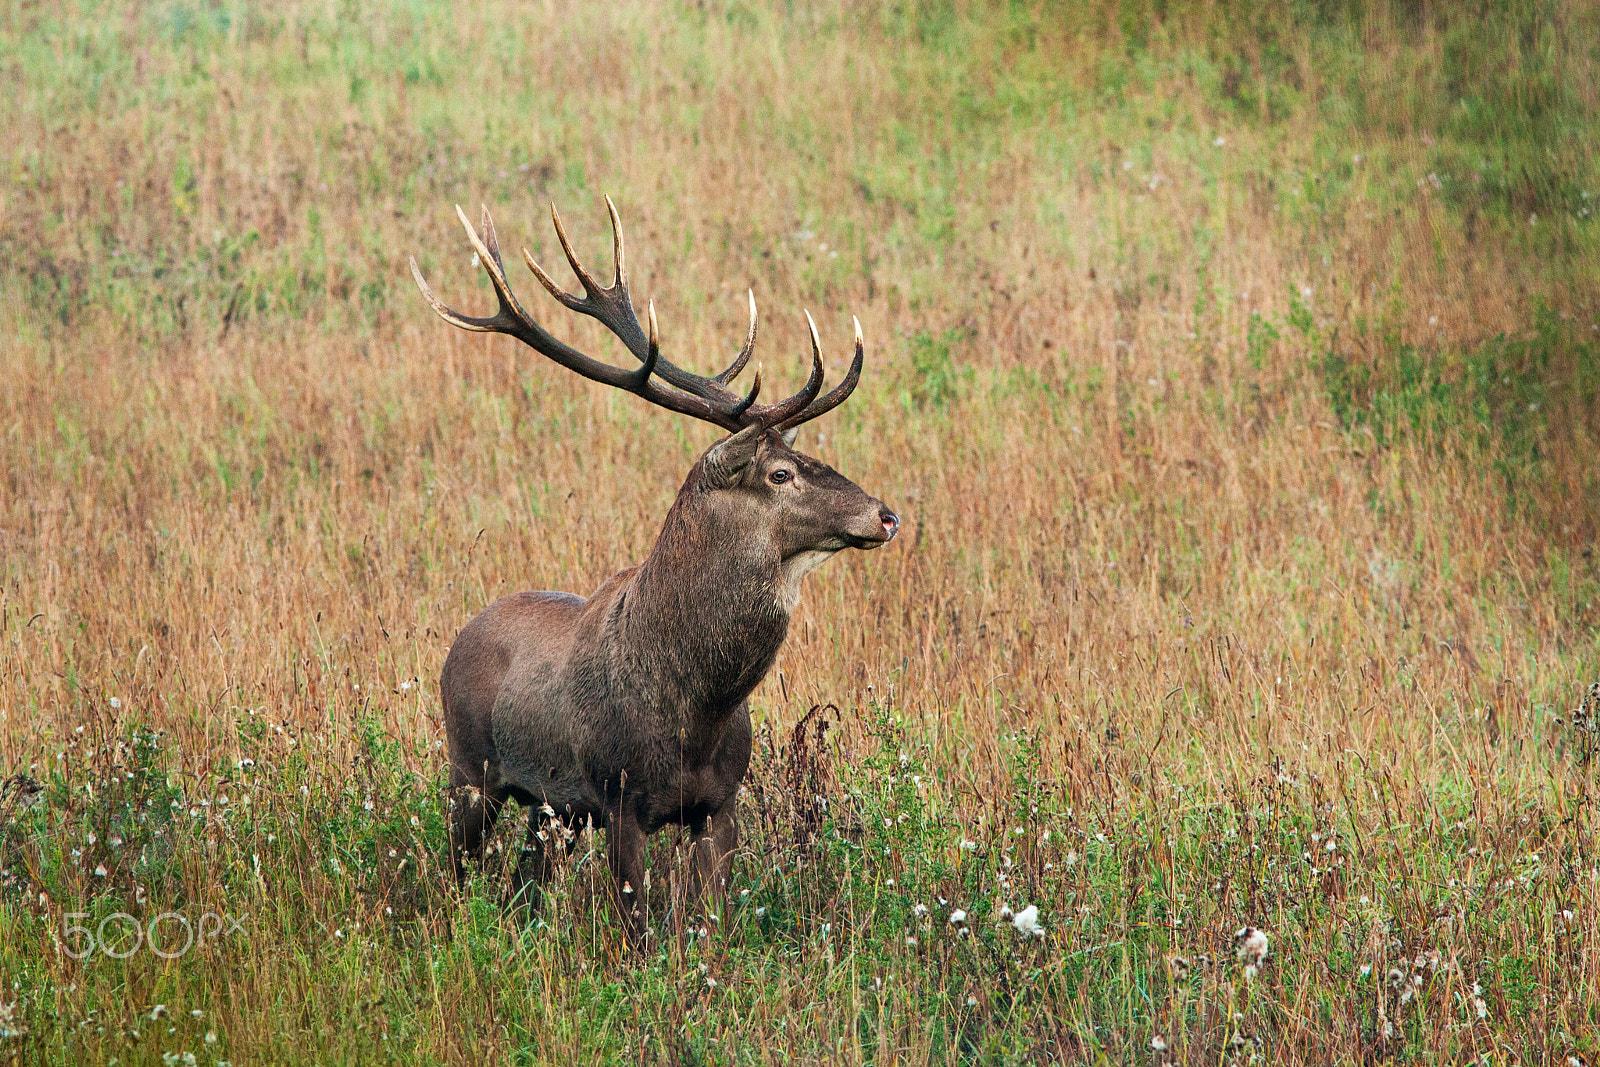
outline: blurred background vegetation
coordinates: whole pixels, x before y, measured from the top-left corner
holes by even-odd
[[[1600,660],[1600,308],[1596,308],[1600,8],[1562,3],[694,2],[11,3],[0,11],[0,647],[1,1056],[20,1062],[770,1062],[1562,1062],[1596,1053],[1595,716],[1583,696]],[[676,363],[720,367],[743,337],[746,287],[760,302],[766,377],[798,383],[809,307],[838,374],[853,313],[869,341],[861,389],[800,442],[903,513],[906,537],[813,575],[778,668],[753,701],[760,731],[736,901],[707,939],[673,930],[672,849],[658,840],[660,952],[628,960],[598,900],[593,841],[580,850],[544,927],[525,932],[499,913],[500,870],[458,892],[443,878],[437,670],[458,627],[496,596],[530,587],[586,591],[641,556],[709,431],[574,379],[504,340],[465,336],[433,319],[408,277],[410,254],[451,304],[475,311],[491,299],[451,210],[488,205],[505,245],[560,259],[545,213],[554,200],[591,267],[606,259],[603,193],[623,212],[635,299],[654,299]],[[249,914],[248,943],[78,961],[63,949],[64,915]],[[529,309],[585,350],[624,354],[514,277]],[[1248,977],[1231,939],[1246,924],[1268,930],[1268,961]],[[1047,936],[1023,938],[1000,909],[1037,904]]]

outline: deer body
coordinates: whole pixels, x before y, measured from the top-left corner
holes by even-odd
[[[828,466],[792,450],[794,427],[843,401],[858,379],[863,355],[859,327],[853,366],[842,385],[819,397],[823,367],[813,325],[813,375],[799,394],[773,405],[754,405],[761,381],[742,399],[724,388],[748,359],[757,331],[753,304],[746,348],[723,375],[703,380],[660,358],[653,310],[646,340],[627,299],[620,226],[612,207],[618,267],[614,285],[601,289],[577,263],[556,217],[557,232],[588,295],[583,300],[563,293],[528,259],[542,283],[565,304],[605,322],[639,357],[641,370],[624,373],[570,350],[526,317],[506,287],[492,226],[485,211],[485,242],[466,226],[501,300],[501,313],[490,319],[467,319],[440,304],[417,273],[418,283],[443,318],[465,328],[511,333],[565,366],[734,431],[707,450],[690,471],[646,561],[610,578],[587,599],[561,592],[516,593],[492,604],[460,631],[439,679],[450,751],[452,857],[459,875],[464,859],[475,857],[507,799],[537,809],[513,886],[513,897],[531,897],[550,874],[554,848],[586,822],[605,829],[617,903],[635,940],[642,938],[646,836],[668,825],[688,826],[693,839],[691,899],[725,890],[737,837],[733,807],[751,755],[750,694],[766,675],[783,643],[804,576],[841,549],[879,547],[896,536],[899,521],[885,506]]]

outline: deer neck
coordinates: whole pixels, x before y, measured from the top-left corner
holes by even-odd
[[[639,682],[654,689],[659,705],[714,719],[723,718],[744,701],[769,670],[786,635],[794,599],[786,594],[785,568],[776,547],[747,536],[723,521],[694,493],[680,493],[649,557],[634,574],[618,626]]]

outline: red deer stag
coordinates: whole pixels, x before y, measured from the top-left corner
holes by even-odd
[[[753,294],[747,340],[730,366],[711,378],[687,372],[661,356],[652,302],[644,331],[629,297],[621,222],[609,198],[616,274],[604,287],[580,265],[552,204],[554,228],[585,296],[576,297],[555,284],[524,249],[526,264],[549,293],[570,310],[595,318],[616,335],[641,365],[629,371],[598,361],[555,338],[523,310],[509,286],[487,208],[481,238],[458,207],[456,211],[499,299],[498,313],[481,319],[454,312],[435,296],[412,259],[411,268],[423,295],[444,320],[466,330],[509,334],[570,371],[729,431],[692,466],[645,562],[608,578],[588,599],[562,592],[525,592],[501,598],[464,626],[449,653],[439,678],[450,757],[452,859],[459,878],[465,859],[481,856],[484,840],[508,798],[536,810],[513,882],[512,898],[533,901],[551,871],[555,845],[588,821],[604,830],[615,895],[630,941],[643,943],[646,837],[671,823],[691,831],[690,901],[724,895],[737,839],[735,801],[752,750],[748,696],[768,672],[786,635],[803,577],[841,549],[874,549],[894,539],[900,522],[886,506],[825,464],[791,449],[797,427],[843,403],[858,383],[865,353],[858,321],[853,361],[843,381],[824,395],[821,347],[809,315],[813,365],[801,391],[777,403],[759,404],[760,371],[743,397],[727,388],[751,358],[758,328]]]

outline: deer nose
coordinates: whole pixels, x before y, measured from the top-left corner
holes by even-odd
[[[880,521],[885,534],[885,540],[892,540],[897,533],[900,521],[892,511],[885,507],[880,510]]]

